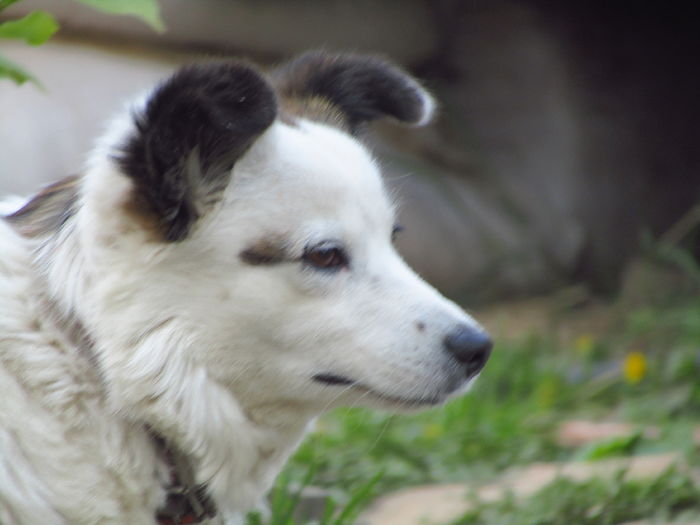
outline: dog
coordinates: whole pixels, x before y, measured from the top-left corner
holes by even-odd
[[[362,405],[396,412],[433,407],[465,392],[489,358],[492,342],[478,323],[417,276],[402,260],[391,243],[400,228],[377,163],[361,139],[371,121],[386,117],[410,125],[425,125],[434,114],[434,100],[414,78],[391,62],[372,56],[314,51],[265,73],[247,62],[224,61],[184,66],[113,121],[88,158],[84,172],[49,186],[0,219],[0,518],[2,525],[240,523],[249,510],[264,507],[264,497],[285,462],[319,414],[338,405]]]

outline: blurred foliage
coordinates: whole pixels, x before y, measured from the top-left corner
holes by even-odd
[[[74,0],[108,14],[121,15],[130,15],[135,16],[145,22],[154,30],[158,32],[162,32],[166,29],[160,14],[159,6],[156,0]]]
[[[314,478],[316,473],[315,465],[311,465],[300,484],[293,487],[289,476],[286,472],[280,476],[270,496],[269,520],[265,520],[258,511],[250,513],[247,519],[247,525],[301,525],[304,519],[298,516],[298,507],[304,492]],[[323,511],[319,519],[314,521],[314,525],[353,525],[361,511],[368,505],[371,499],[375,494],[375,487],[378,481],[383,476],[381,470],[354,490],[350,497],[340,502],[332,497],[327,497],[324,502]]]
[[[626,479],[622,470],[613,480],[593,479],[586,481],[578,481],[562,478],[543,488],[530,498],[520,501],[513,497],[491,503],[475,502],[475,508],[452,525],[559,525],[563,523],[571,525],[614,525],[640,519],[651,520],[644,523],[656,523],[679,519],[696,521],[700,515],[700,485],[690,474],[670,469],[657,478],[637,480]]]
[[[52,15],[44,11],[34,11],[20,19],[8,21],[0,24],[0,38],[10,38],[24,40],[27,44],[37,46],[42,44],[48,40],[58,29],[58,24]]]
[[[20,0],[0,0],[0,11],[19,1]]]
[[[37,85],[40,85],[36,78],[17,64],[0,55],[0,79],[7,78],[13,81],[17,84],[20,85],[27,81],[33,82]]]
[[[22,18],[14,20],[9,20],[0,23],[0,38],[18,39],[34,46],[42,45],[54,35],[59,28],[59,24],[50,13],[39,10],[30,13]],[[165,28],[161,18],[157,0],[74,0],[103,12],[116,15],[129,15],[137,17],[152,27],[155,31],[162,32]],[[5,78],[11,80],[20,85],[28,81],[40,85],[36,77],[14,62],[0,55],[0,79]],[[22,0],[0,0],[0,13],[8,7]]]

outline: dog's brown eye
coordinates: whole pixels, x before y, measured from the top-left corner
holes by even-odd
[[[307,249],[303,257],[304,261],[317,268],[322,269],[334,269],[347,266],[348,262],[345,252],[339,247],[331,245],[321,245]]]

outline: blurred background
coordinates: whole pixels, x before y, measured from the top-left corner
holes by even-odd
[[[594,293],[613,293],[622,285],[629,261],[639,251],[641,235],[662,236],[696,204],[700,195],[698,128],[700,109],[699,36],[691,11],[680,4],[666,10],[640,4],[631,9],[616,3],[479,0],[354,0],[264,0],[163,0],[160,5],[164,30],[159,32],[135,17],[108,15],[74,1],[24,0],[4,10],[4,18],[16,18],[40,8],[56,16],[62,28],[47,44],[35,48],[14,40],[0,40],[0,52],[34,74],[45,87],[0,81],[0,193],[28,194],[46,182],[80,171],[85,154],[109,117],[130,97],[146,89],[178,65],[201,57],[243,55],[270,66],[311,47],[379,53],[402,64],[418,76],[441,102],[437,123],[420,131],[383,123],[372,138],[385,166],[387,178],[402,202],[401,222],[407,227],[399,246],[412,265],[444,292],[471,305],[506,297],[541,294],[578,282]]]
[[[28,195],[47,182],[81,171],[86,153],[116,110],[181,64],[214,57],[245,56],[270,67],[309,48],[378,53],[407,67],[434,93],[441,107],[435,124],[414,130],[388,122],[378,124],[368,139],[384,165],[387,182],[401,202],[399,249],[420,273],[449,296],[468,306],[496,337],[497,348],[472,393],[442,408],[414,416],[391,417],[354,408],[326,415],[289,464],[272,495],[270,525],[319,524],[420,525],[579,525],[663,523],[700,523],[700,67],[700,33],[692,3],[560,2],[541,0],[111,0],[0,0],[0,194]]]

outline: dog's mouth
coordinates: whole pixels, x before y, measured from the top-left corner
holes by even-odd
[[[393,396],[375,390],[366,386],[355,380],[335,374],[327,373],[313,375],[312,379],[317,382],[332,386],[346,387],[346,390],[351,390],[371,396],[371,397],[394,405],[398,405],[406,407],[431,406],[439,404],[445,400],[437,397],[413,398],[407,398],[399,396]]]

